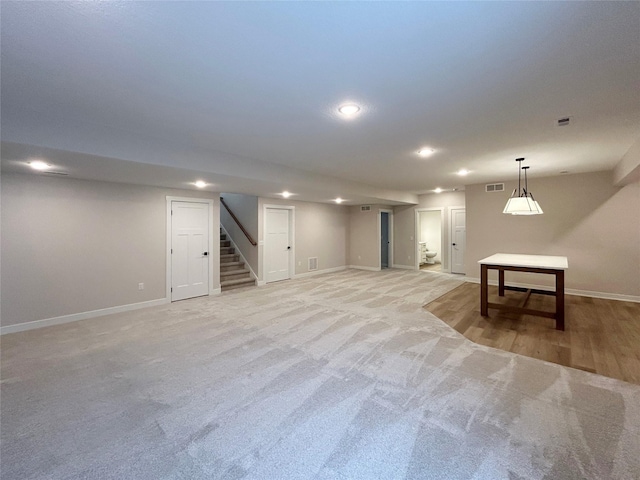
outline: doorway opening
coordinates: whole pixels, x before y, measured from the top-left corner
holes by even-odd
[[[446,256],[444,250],[445,236],[444,208],[433,208],[431,209],[422,209],[416,210],[416,269],[435,272],[447,272]]]
[[[294,219],[295,209],[291,206],[264,205],[264,244],[263,265],[264,277],[266,283],[274,282],[291,279],[294,275],[295,256],[294,239],[295,224]]]
[[[167,223],[166,296],[171,302],[195,297],[213,294],[213,276],[214,240],[212,216],[213,208],[213,200],[205,199],[174,197],[167,196]]]
[[[393,210],[380,209],[378,215],[379,231],[379,243],[380,247],[379,252],[379,263],[380,269],[386,269],[393,266]]]
[[[465,259],[464,261],[466,246],[466,212],[465,207],[450,207],[450,237],[451,241],[450,250],[450,264],[451,273],[456,274],[465,274]]]

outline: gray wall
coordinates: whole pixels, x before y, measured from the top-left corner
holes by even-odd
[[[416,210],[423,208],[444,208],[443,234],[445,250],[442,260],[442,267],[446,270],[450,269],[447,247],[450,243],[449,211],[451,207],[465,207],[465,192],[460,192],[445,192],[438,194],[426,194],[418,196],[419,204],[408,206],[398,206],[394,208],[394,225],[395,235],[394,244],[396,264],[414,268],[416,264],[417,247],[416,240]]]
[[[361,206],[354,206],[350,207],[350,230],[348,263],[352,266],[373,269],[380,268],[380,244],[378,239],[379,233],[378,215],[380,209],[385,209],[392,210],[392,207],[383,205],[371,205],[371,211],[361,211]],[[393,263],[397,263],[394,256]]]
[[[258,197],[249,195],[224,193],[220,195],[234,214],[256,242],[258,241],[259,227]],[[221,223],[229,234],[249,265],[257,276],[259,269],[259,250],[257,245],[253,246],[236,223],[228,213],[225,207],[221,205],[220,212],[220,219]]]
[[[166,196],[210,198],[214,200],[213,225],[219,224],[219,198],[217,193],[159,188],[31,175],[2,174],[2,242],[1,249],[2,321],[4,326],[166,298]],[[214,254],[214,288],[219,288],[219,255]],[[219,239],[214,235],[214,249],[219,252]],[[140,282],[145,284],[144,291],[137,290]]]
[[[318,257],[318,271],[346,266],[349,235],[349,208],[345,206],[279,199],[265,198],[259,197],[259,218],[259,242],[264,242],[264,205],[282,205],[295,207],[295,274],[300,275],[308,272],[308,257]],[[260,282],[264,280],[264,274],[260,264],[258,274]],[[259,245],[260,253],[263,249],[263,245]]]
[[[613,187],[612,171],[591,173],[529,179],[529,187],[545,212],[541,216],[520,216],[504,215],[502,211],[510,192],[517,186],[515,182],[507,182],[505,194],[485,193],[483,184],[467,186],[467,247],[465,261],[467,277],[478,278],[480,273],[477,261],[496,252],[568,256],[569,268],[566,274],[566,288],[576,290],[640,296],[640,182],[620,188]],[[550,286],[552,279],[542,275],[513,274],[509,276],[516,282]]]

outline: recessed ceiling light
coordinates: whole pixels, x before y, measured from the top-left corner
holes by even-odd
[[[434,192],[436,193],[440,193],[444,190],[443,189],[439,187],[435,189]]]
[[[435,152],[435,150],[429,147],[424,147],[417,151],[418,155],[419,155],[423,157],[427,157],[431,155]]]
[[[286,198],[290,197],[291,193],[287,191],[283,191],[282,194],[283,197]]]
[[[457,174],[461,176],[465,176],[470,173],[469,170],[463,168],[458,171]]]
[[[335,199],[335,201],[338,205],[339,204],[343,202],[343,199],[339,197]]]
[[[194,185],[199,188],[203,188],[207,186],[207,183],[201,180],[197,180],[199,181],[194,182]]]
[[[359,105],[353,104],[347,104],[340,106],[338,109],[339,113],[340,113],[345,116],[353,116],[357,114],[361,109]]]
[[[36,160],[38,161],[32,161],[28,163],[31,168],[38,170],[46,170],[52,167],[48,164],[43,161]]]

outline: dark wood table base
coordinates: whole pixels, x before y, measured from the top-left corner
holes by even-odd
[[[557,269],[507,266],[503,265],[481,264],[481,316],[488,316],[488,308],[499,309],[505,311],[551,318],[556,319],[556,329],[564,331],[565,327],[564,288],[564,270]],[[515,271],[533,273],[549,274],[555,276],[555,291],[551,291],[505,286],[504,279],[504,271]],[[506,290],[513,290],[526,292],[527,294],[520,306],[515,306],[489,302],[488,299],[488,269],[498,270],[499,282],[498,288],[499,296],[504,296]],[[555,312],[551,312],[526,308],[525,305],[532,293],[550,295],[554,295],[556,299],[556,305]]]

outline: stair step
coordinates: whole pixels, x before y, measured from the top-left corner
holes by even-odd
[[[247,286],[255,286],[255,280],[252,278],[244,278],[246,279],[233,280],[221,281],[221,290],[224,291]]]
[[[221,247],[220,250],[220,254],[223,255],[231,254],[235,253],[235,251],[233,247]]]
[[[220,274],[221,281],[233,280],[251,278],[250,271],[248,270],[238,269],[240,270],[233,270],[222,272]]]
[[[220,271],[223,272],[234,270],[243,269],[244,267],[244,262],[236,261],[233,261],[229,262],[221,262],[220,265]]]
[[[236,274],[245,273],[250,274],[250,271],[246,269],[238,268],[234,269],[225,271],[220,273],[221,277],[223,276],[227,276]]]
[[[220,236],[220,240],[223,241],[227,240],[226,235],[227,234],[221,234]]]
[[[220,243],[220,247],[222,248],[226,247],[230,247],[230,240],[221,240]]]
[[[229,253],[231,254],[221,254],[220,257],[221,262],[228,261],[238,261],[239,257],[239,255],[234,253]]]

